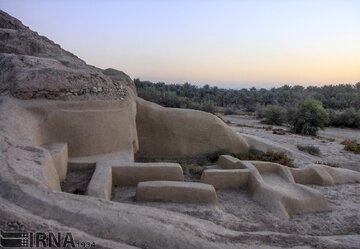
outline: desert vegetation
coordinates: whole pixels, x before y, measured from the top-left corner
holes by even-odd
[[[301,86],[290,86],[286,85],[278,88],[264,89],[265,88],[258,89],[254,88],[237,90],[214,87],[207,85],[200,87],[188,83],[182,84],[166,84],[162,82],[156,83],[134,79],[139,96],[145,99],[167,107],[187,108],[207,111],[213,113],[217,110],[221,110],[225,115],[229,115],[237,113],[237,111],[255,113],[265,124],[274,125],[288,124],[293,132],[301,134],[311,135],[315,135],[318,130],[327,126],[341,127],[360,128],[360,82],[354,85],[349,84],[335,85],[328,85],[320,87],[314,86],[305,87]]]
[[[353,152],[357,154],[360,154],[360,144],[356,141],[358,140],[353,140],[348,139],[344,140],[341,144],[343,144],[345,150]]]
[[[305,152],[312,155],[319,156],[321,153],[319,148],[311,145],[297,145],[297,148],[301,151]]]
[[[286,116],[287,110],[284,108],[280,106],[276,105],[269,105],[262,108],[258,108],[257,113],[257,117],[261,119],[262,119],[262,123],[266,124],[275,125],[282,125],[286,120]]]
[[[218,159],[220,155],[230,155],[241,160],[264,161],[276,163],[288,166],[289,167],[294,167],[293,160],[288,157],[286,153],[282,152],[269,150],[265,152],[255,149],[257,148],[249,147],[251,148],[247,151],[242,152],[244,153],[235,154],[230,152],[226,150],[222,150],[216,151],[215,152],[204,155],[204,158],[202,159],[203,165],[210,164],[214,164]]]
[[[281,164],[290,167],[294,167],[293,160],[288,157],[286,153],[278,151],[275,151],[269,150],[265,152],[260,151],[254,148],[250,148],[249,151],[244,152],[244,153],[233,155],[235,157],[241,160],[265,161]]]

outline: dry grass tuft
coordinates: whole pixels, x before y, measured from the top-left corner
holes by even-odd
[[[360,154],[360,144],[355,140],[354,140],[347,139],[340,143],[345,146],[344,147],[345,150],[353,152],[357,154]]]
[[[319,156],[321,153],[319,148],[311,145],[297,145],[298,150],[302,151],[315,156]]]

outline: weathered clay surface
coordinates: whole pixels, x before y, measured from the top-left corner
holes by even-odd
[[[208,184],[200,183],[189,182],[169,181],[149,181],[145,182],[141,182],[137,185],[136,194],[136,201],[161,201],[193,203],[216,203],[217,199],[215,190],[213,186]]]
[[[221,150],[227,150],[234,153],[239,153],[248,149],[248,145],[241,135],[235,132],[227,126],[224,122],[214,115],[199,111],[174,108],[165,108],[153,103],[137,98],[137,117],[136,119],[139,143],[139,150],[136,155],[138,158],[153,159],[157,158],[168,159],[181,158],[195,156]]]

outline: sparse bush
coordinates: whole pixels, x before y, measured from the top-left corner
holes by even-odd
[[[215,107],[213,102],[211,101],[204,101],[206,102],[202,103],[201,108],[202,111],[208,112],[214,114],[215,112]]]
[[[301,151],[305,152],[312,155],[319,156],[321,153],[319,148],[311,145],[297,145],[297,148]]]
[[[278,152],[270,150],[269,150],[265,153],[256,149],[251,147],[247,152],[234,155],[232,156],[234,156],[241,160],[253,160],[266,161],[281,164],[290,167],[294,167],[292,159],[291,159],[283,152]]]
[[[177,162],[184,166],[199,166],[210,165],[214,163],[218,160],[221,155],[230,155],[237,158],[241,160],[255,160],[272,162],[284,165],[290,167],[294,167],[292,160],[283,152],[278,152],[269,150],[265,153],[254,148],[250,147],[248,151],[238,154],[234,154],[227,150],[220,150],[203,155],[195,158],[183,159]],[[192,171],[200,171],[200,168],[194,169]],[[191,172],[189,173],[196,174]]]
[[[344,146],[344,149],[348,151],[355,152],[353,153],[359,154],[360,152],[360,144],[355,140],[345,139],[347,140],[344,140],[341,144],[345,145]]]
[[[272,129],[272,133],[278,135],[285,135],[286,133],[284,129],[278,128],[276,129]]]
[[[339,163],[335,162],[325,162],[319,161],[317,162],[316,163],[316,164],[320,164],[325,165],[332,167],[338,168],[339,167]]]
[[[286,113],[286,109],[280,106],[270,105],[268,105],[268,106],[260,108],[257,112],[257,116],[260,118],[262,118],[262,123],[274,125],[282,125],[285,121]]]
[[[323,107],[322,103],[319,101],[308,99],[301,103],[295,111],[291,113],[289,118],[289,122],[291,126],[291,131],[298,134],[309,135],[316,135],[317,131],[324,128],[324,124],[328,122],[328,117],[327,113]]]

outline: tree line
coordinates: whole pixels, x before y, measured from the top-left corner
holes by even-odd
[[[326,109],[326,116],[322,115],[322,119],[327,126],[360,128],[360,82],[356,84],[348,84],[317,86],[304,87],[299,85],[293,86],[285,85],[281,87],[268,89],[263,88],[259,89],[253,87],[249,89],[244,88],[239,90],[214,87],[207,85],[200,87],[188,83],[180,84],[166,84],[162,82],[155,83],[148,81],[141,81],[139,78],[134,80],[139,96],[145,99],[167,107],[188,108],[202,110],[214,113],[217,107],[221,107],[225,110],[226,114],[231,114],[239,110],[249,112],[257,112],[259,117],[271,122],[271,118],[266,119],[265,115],[277,115],[281,118],[273,124],[287,122],[286,117],[296,112],[302,105],[307,104],[311,100],[318,101],[311,104]]]

